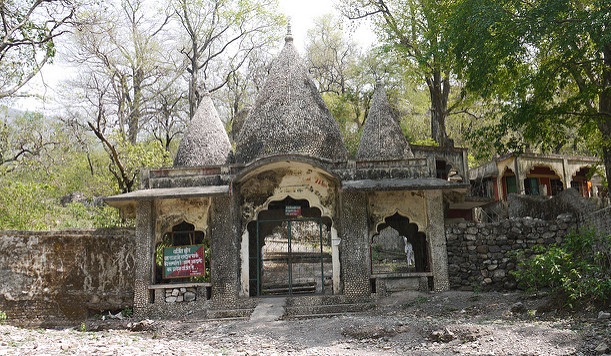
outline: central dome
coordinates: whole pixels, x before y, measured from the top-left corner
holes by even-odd
[[[293,44],[292,37],[288,35],[283,49],[272,65],[268,78],[240,132],[236,144],[236,163],[248,163],[262,158],[279,155],[301,155],[331,161],[346,161],[347,152],[337,123],[326,106],[315,85],[308,75],[307,70]]]

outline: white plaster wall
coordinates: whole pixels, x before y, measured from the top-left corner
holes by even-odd
[[[155,212],[156,212],[155,229],[158,241],[164,233],[171,231],[173,226],[184,221],[194,225],[196,231],[207,231],[209,218],[209,213],[211,202],[211,198],[193,198],[189,199],[166,199],[156,201]]]
[[[428,224],[426,210],[426,199],[423,191],[406,191],[402,192],[374,192],[369,197],[369,207],[370,215],[373,217],[374,223],[370,228],[370,235],[377,233],[377,226],[384,223],[384,219],[398,213],[408,218],[410,222],[418,225],[419,231],[425,231]]]

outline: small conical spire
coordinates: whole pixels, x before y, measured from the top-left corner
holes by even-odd
[[[356,157],[359,160],[399,160],[413,157],[410,147],[397,121],[393,118],[391,110],[382,81],[378,78],[376,81],[375,89],[362,133]]]
[[[293,38],[291,28],[291,19],[289,16],[287,24],[287,33],[285,37],[285,41],[288,42],[292,42],[293,40]]]

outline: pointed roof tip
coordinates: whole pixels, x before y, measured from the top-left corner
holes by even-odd
[[[414,157],[410,147],[398,123],[392,115],[391,108],[386,93],[385,88],[380,79],[376,80],[374,93],[361,138],[357,152],[356,159],[367,160],[393,160],[404,159]]]
[[[291,19],[292,18],[288,17],[287,26],[287,33],[285,37],[285,42],[293,42],[292,30],[291,25]]]
[[[310,77],[306,66],[293,45],[289,30],[286,44],[280,53],[274,60],[262,90],[258,93],[255,104],[239,133],[235,149],[235,162],[245,164],[266,157],[281,155],[298,155],[333,162],[344,161],[348,154],[338,124],[331,114]]]
[[[213,102],[210,94],[206,89],[202,93],[202,99],[197,109],[179,146],[174,162],[174,167],[193,167],[217,165],[222,165],[226,163],[231,154],[231,145],[226,131]]]

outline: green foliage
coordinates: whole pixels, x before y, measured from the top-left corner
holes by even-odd
[[[431,138],[425,138],[427,139],[422,139],[411,142],[411,144],[418,146],[429,146],[438,147],[439,145],[436,141]]]
[[[107,169],[109,162],[107,154],[90,141],[75,145],[69,131],[58,122],[49,119],[38,113],[25,113],[2,122],[0,126],[0,146],[5,162],[0,167],[0,229],[25,230],[41,230],[75,228],[92,228],[125,226],[126,222],[121,219],[117,210],[104,205],[97,197],[115,194],[119,191],[113,187],[112,177]],[[74,192],[85,192],[83,201],[64,205],[60,204],[61,198]],[[148,156],[137,151],[135,155]],[[12,159],[21,152],[18,159]],[[149,162],[153,159],[147,158]]]
[[[567,235],[561,244],[552,246],[545,250],[541,248],[535,251],[534,255],[527,259],[522,259],[518,265],[518,270],[513,273],[520,286],[531,291],[549,289],[558,296],[564,299],[570,308],[576,307],[578,303],[605,303],[611,301],[611,235],[598,235],[595,230],[586,230],[578,233],[574,232]]]
[[[133,313],[133,308],[129,308],[129,307],[122,310],[121,313],[123,316],[128,318],[133,316],[134,312]]]
[[[605,149],[611,141],[611,119],[606,108],[611,104],[611,95],[605,87],[610,67],[607,54],[611,46],[609,31],[601,30],[601,21],[608,24],[611,5],[608,1],[592,0],[575,1],[561,0],[542,1],[486,0],[460,0],[452,3],[447,30],[452,41],[451,48],[456,57],[455,71],[466,84],[467,92],[491,103],[485,125],[472,125],[468,139],[476,145],[476,151],[502,154],[511,151],[519,152],[525,150],[544,152],[560,152],[567,147],[574,151],[588,150],[608,156],[611,151]]]
[[[25,230],[39,230],[44,229],[50,225],[50,221],[52,210],[45,198],[53,194],[54,188],[47,184],[30,182],[26,183],[16,181],[4,180],[0,180],[0,227],[4,229]]]
[[[7,319],[7,315],[4,311],[0,310],[0,325],[4,324],[5,323]]]
[[[0,49],[0,98],[10,97],[38,73],[45,63],[51,62],[56,53],[54,40],[67,31],[66,25],[72,18],[72,10],[77,5],[73,2],[65,0],[53,1],[5,1],[0,2],[3,25],[0,29],[0,35],[3,39]]]

